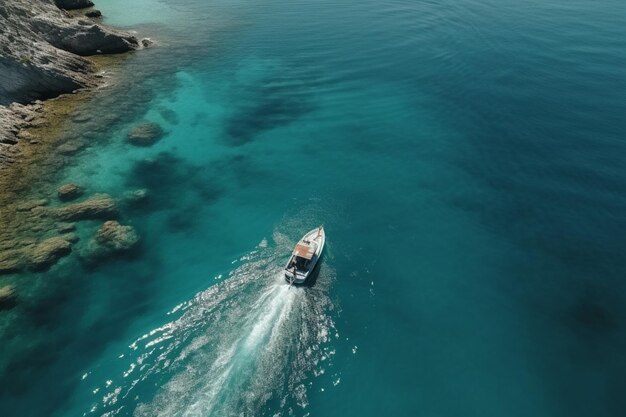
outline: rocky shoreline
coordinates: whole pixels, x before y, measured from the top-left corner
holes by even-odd
[[[99,13],[95,13],[91,0],[8,0],[0,5],[0,171],[15,162],[20,156],[19,143],[28,138],[28,128],[44,123],[42,101],[65,94],[95,87],[103,83],[103,77],[89,56],[122,53],[138,49],[148,45],[150,40],[139,41],[132,33],[111,29],[99,23]],[[96,16],[91,18],[85,15]]]
[[[148,46],[151,42],[145,39],[140,41],[130,33],[111,29],[99,24],[100,12],[94,9],[91,0],[8,0],[0,5],[0,275],[9,278],[0,280],[0,310],[15,306],[20,292],[14,283],[17,272],[44,271],[62,258],[70,254],[79,238],[76,232],[76,222],[97,220],[101,225],[77,253],[79,259],[87,263],[93,263],[120,252],[129,252],[137,246],[139,240],[133,228],[117,222],[119,204],[124,204],[123,199],[114,199],[107,195],[95,194],[83,196],[84,190],[73,183],[52,191],[45,178],[61,164],[85,146],[84,139],[62,137],[68,117],[76,124],[82,116],[77,110],[91,97],[90,92],[105,82],[101,73],[102,61],[98,56],[128,52]]]

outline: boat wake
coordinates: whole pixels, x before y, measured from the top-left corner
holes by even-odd
[[[280,248],[269,248],[265,244],[244,258],[245,262],[225,280],[196,295],[193,299],[178,306],[170,312],[176,319],[139,337],[119,359],[129,365],[120,377],[107,380],[104,386],[93,391],[97,400],[87,415],[153,417],[234,416],[291,415],[308,405],[307,392],[311,385],[307,378],[322,374],[331,363],[334,352],[329,341],[338,335],[329,313],[333,306],[327,294],[333,273],[322,267],[316,286],[309,288],[291,287],[284,281],[280,258],[286,252],[279,243]],[[275,236],[275,240],[281,241],[281,236]]]

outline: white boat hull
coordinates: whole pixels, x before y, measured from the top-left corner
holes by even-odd
[[[285,268],[285,277],[286,281],[292,284],[304,284],[311,275],[319,262],[325,245],[325,232],[322,226],[312,230],[303,236],[296,246]]]

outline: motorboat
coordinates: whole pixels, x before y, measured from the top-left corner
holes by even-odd
[[[304,284],[311,274],[321,257],[325,242],[325,232],[323,226],[319,226],[305,234],[297,243],[285,268],[285,280],[291,284]]]

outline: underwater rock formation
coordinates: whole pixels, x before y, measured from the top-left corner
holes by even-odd
[[[72,142],[67,142],[61,145],[57,148],[57,152],[63,155],[73,155],[80,151],[81,149],[85,147],[85,144],[81,141],[70,141]]]
[[[16,272],[23,270],[32,270],[39,271],[46,270],[57,262],[61,258],[71,253],[72,242],[68,239],[64,237],[52,237],[37,243],[32,243],[12,250],[0,252],[0,274]]]
[[[105,222],[99,229],[95,237],[95,241],[101,246],[114,251],[125,250],[131,249],[133,247],[138,243],[139,239],[133,227],[128,225],[122,225],[118,222],[114,220],[110,220]]]
[[[53,209],[53,215],[57,220],[70,221],[100,219],[109,219],[114,217],[118,214],[114,200],[108,194],[95,194],[87,200],[56,209]]]
[[[71,253],[71,242],[61,237],[54,237],[45,240],[37,245],[35,245],[30,254],[29,264],[28,267],[37,270],[44,270],[55,264],[60,258]]]
[[[137,189],[128,191],[123,194],[123,203],[127,206],[132,207],[136,207],[144,205],[148,201],[149,197],[149,191],[146,189]]]
[[[67,184],[57,190],[53,181],[40,178],[40,170],[48,170],[65,163],[73,155],[91,144],[86,134],[73,138],[60,138],[62,121],[69,119],[72,126],[87,125],[92,122],[92,115],[84,112],[71,113],[91,96],[83,91],[103,84],[105,78],[87,56],[131,51],[150,45],[151,41],[140,42],[130,33],[111,29],[89,18],[100,16],[90,0],[2,0],[0,4],[0,186],[2,198],[0,202],[0,275],[30,270],[45,270],[72,251],[72,244],[78,241],[73,222],[83,220],[112,220],[118,215],[115,201],[106,194],[96,194],[84,200],[59,207],[48,207],[48,200],[43,198],[56,196],[63,202],[74,200],[83,194],[83,189],[75,184]],[[51,149],[57,159],[46,157]],[[71,96],[55,99],[67,93],[76,93]],[[145,199],[145,195],[138,195],[137,200]],[[25,192],[31,193],[32,197],[24,197]],[[86,9],[75,12],[67,12],[75,9]],[[46,181],[45,190],[40,189]]]
[[[159,124],[152,122],[146,122],[136,126],[128,132],[127,138],[130,143],[134,145],[143,147],[150,146],[157,142],[164,136],[165,132]]]
[[[59,187],[57,192],[59,200],[64,202],[74,200],[79,197],[83,195],[84,191],[83,188],[76,184],[72,183],[68,183],[63,185]]]
[[[58,207],[47,207],[48,199],[38,199],[17,203],[9,208],[15,213],[19,213],[19,217],[12,217],[11,221],[0,215],[0,224],[4,221],[12,232],[0,234],[0,275],[29,271],[44,271],[72,252],[72,246],[80,240],[77,234],[75,221],[90,220],[110,220],[116,217],[118,213],[115,201],[108,194],[94,194],[85,200]],[[116,222],[107,222],[100,230],[95,240],[97,252],[114,252],[129,249],[137,243],[138,239],[132,228],[120,225]]]
[[[14,286],[10,285],[0,287],[0,310],[12,308],[16,304],[17,296]]]
[[[134,228],[129,225],[122,225],[118,222],[114,220],[110,220],[105,222],[98,230],[92,241],[91,239],[82,254],[83,259],[89,263],[94,263],[108,257],[116,254],[127,253],[137,247],[139,242],[139,238]]]
[[[24,202],[22,202],[16,206],[16,210],[19,211],[30,211],[35,208],[37,207],[41,207],[45,206],[50,202],[46,199],[37,199],[33,200],[29,200]]]
[[[0,252],[0,274],[6,274],[18,271],[21,267],[20,261],[21,259],[21,253],[16,250],[7,250]]]
[[[62,234],[64,233],[68,233],[76,231],[76,227],[75,223],[71,223],[61,222],[56,224],[56,228],[57,226],[57,231]]]

